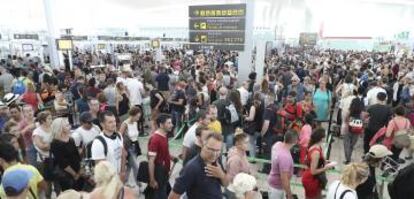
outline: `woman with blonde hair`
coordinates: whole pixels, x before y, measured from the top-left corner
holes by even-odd
[[[245,173],[250,174],[252,170],[247,158],[246,153],[249,149],[249,139],[248,135],[243,132],[244,131],[239,128],[237,128],[235,132],[234,143],[236,144],[229,150],[228,154],[227,167],[227,178],[232,182],[235,176],[240,173]],[[226,191],[227,198],[231,199],[235,198],[233,193]]]
[[[368,178],[370,174],[369,173],[369,166],[365,163],[352,163],[344,167],[340,180],[334,181],[329,187],[327,194],[327,199],[358,199],[356,191],[356,187],[361,184],[365,182]]]
[[[70,189],[81,190],[83,183],[82,177],[83,173],[80,167],[81,158],[74,141],[69,134],[71,134],[70,130],[71,128],[67,118],[63,117],[53,119],[51,126],[51,130],[53,138],[50,149],[55,161],[56,167],[54,170],[54,175],[55,180],[59,183],[62,191]]]
[[[96,183],[96,188],[91,192],[90,197],[92,199],[96,198],[97,199],[123,199],[121,198],[129,199],[133,199],[138,198],[131,189],[124,186],[117,173],[115,169],[109,162],[105,161],[101,161],[95,166],[94,171],[94,179]]]

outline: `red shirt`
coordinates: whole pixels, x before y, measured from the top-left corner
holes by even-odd
[[[169,151],[168,142],[168,138],[164,135],[157,131],[155,131],[151,136],[148,143],[148,154],[154,156],[155,154],[155,164],[158,164],[164,166],[167,170],[169,173],[170,169],[171,157]]]

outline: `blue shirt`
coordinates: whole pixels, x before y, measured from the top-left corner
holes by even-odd
[[[160,73],[156,78],[155,80],[158,82],[158,89],[161,91],[168,91],[169,89],[169,80],[170,80],[169,76],[165,73]]]
[[[223,197],[221,190],[221,184],[220,179],[212,177],[208,177],[204,171],[205,164],[200,155],[197,156],[190,160],[184,167],[179,177],[177,178],[173,188],[173,191],[178,194],[186,193],[188,198],[189,199],[218,199]]]

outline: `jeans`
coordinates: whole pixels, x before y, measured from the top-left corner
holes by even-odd
[[[138,171],[139,165],[137,161],[137,155],[134,149],[134,147],[130,147],[129,149],[128,147],[128,160],[127,164],[126,179],[126,183],[128,180],[131,169],[133,173],[134,180],[138,186],[138,183],[136,179],[136,178],[138,175]]]
[[[351,157],[352,155],[353,149],[358,140],[359,136],[358,134],[354,134],[354,133],[347,132],[346,134],[345,132],[343,144],[344,144],[345,159],[348,163],[349,162],[351,161]]]
[[[256,132],[252,135],[248,134],[249,138],[249,145],[250,143],[249,151],[249,155],[251,158],[255,158],[256,156],[257,142],[256,144],[257,140],[258,136],[259,138],[259,134],[260,133]]]
[[[276,189],[270,186],[269,187],[269,199],[285,199],[286,197],[285,191],[284,190]]]
[[[234,133],[230,133],[226,135],[225,134],[226,149],[229,150],[234,144]]]
[[[172,110],[171,112],[172,118],[172,122],[174,126],[174,128],[182,126],[181,125],[182,121],[182,117],[183,113],[175,111],[176,110]]]
[[[36,165],[37,161],[36,160],[37,156],[37,152],[33,144],[32,145],[27,147],[26,151],[26,155],[28,160],[28,163],[31,165]]]

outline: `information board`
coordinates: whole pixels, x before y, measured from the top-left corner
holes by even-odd
[[[305,46],[315,46],[317,44],[317,40],[318,34],[316,33],[300,33],[299,42],[300,45]]]
[[[60,50],[72,50],[73,48],[73,42],[72,40],[64,39],[57,39],[56,41],[57,45],[57,49]]]
[[[37,34],[14,34],[14,39],[22,39],[35,40],[39,40],[39,35]]]
[[[191,6],[189,8],[189,36],[190,46],[193,50],[210,49],[233,50],[242,51],[244,50],[245,36],[245,28],[246,24],[245,20],[246,12],[246,4],[226,4],[224,5],[213,5]]]

